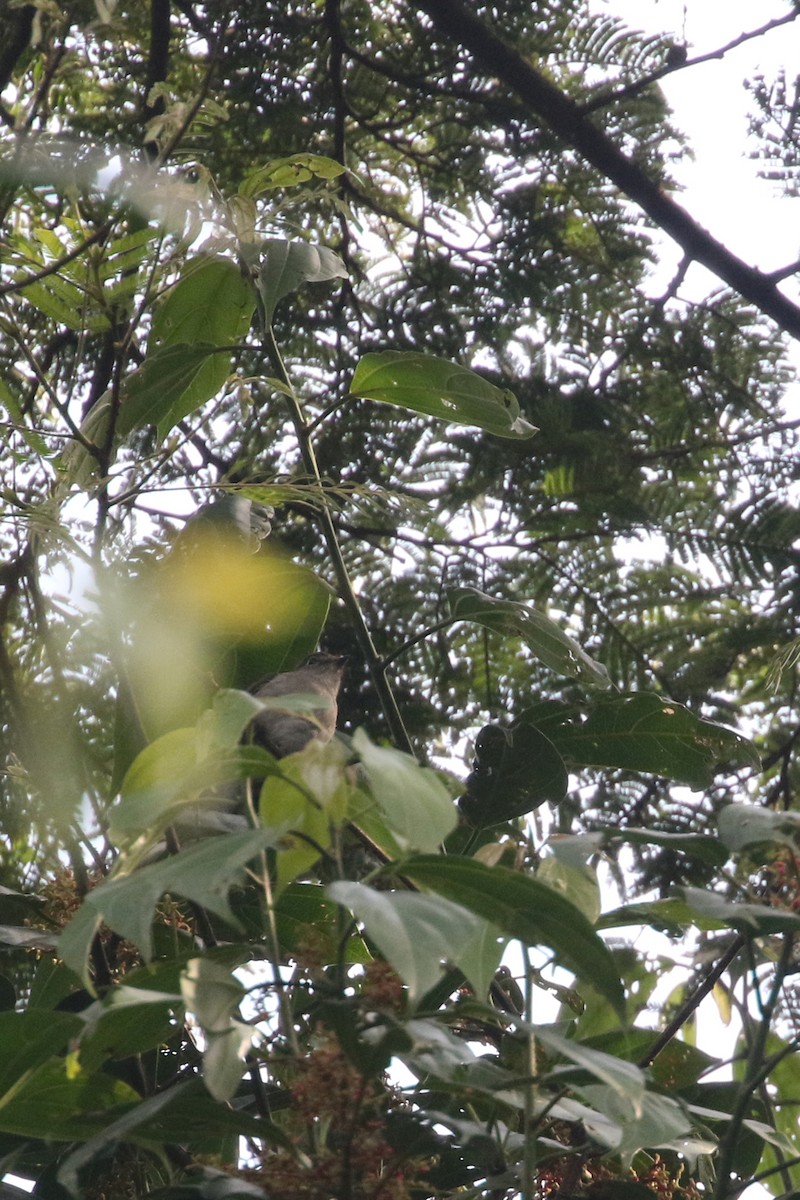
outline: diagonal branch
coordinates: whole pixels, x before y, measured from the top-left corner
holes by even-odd
[[[794,8],[791,12],[768,22],[756,29],[745,32],[718,49],[688,58],[684,61],[675,63],[665,62],[663,66],[638,80],[615,90],[605,89],[590,101],[580,106],[581,112],[585,114],[619,101],[632,98],[665,76],[700,64],[723,59],[728,53],[749,41],[763,36],[784,25],[793,22],[800,17],[800,9]]]
[[[703,265],[792,336],[800,340],[800,308],[779,291],[773,278],[743,261],[709,233],[603,131],[594,124],[572,100],[529,63],[459,0],[417,0],[417,7],[428,15],[439,32],[469,50],[478,64],[518,96],[530,110],[632,200],[695,261]]]

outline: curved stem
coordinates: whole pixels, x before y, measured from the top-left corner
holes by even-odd
[[[330,512],[325,504],[319,508],[317,515],[336,578],[340,595],[353,625],[357,641],[367,663],[393,739],[398,748],[410,754],[414,751],[385,672],[386,665],[378,653],[354,591],[344,559]],[[322,495],[322,480],[311,438],[311,428],[306,422],[270,326],[266,325],[264,335],[264,346],[273,371],[282,385],[297,439],[304,470],[317,484]]]

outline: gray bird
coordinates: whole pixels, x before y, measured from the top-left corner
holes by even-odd
[[[265,708],[250,724],[251,740],[278,758],[300,751],[314,739],[326,743],[332,739],[335,731],[338,713],[337,699],[342,680],[346,659],[342,656],[320,653],[311,656],[296,670],[279,674],[252,687],[250,692],[258,698],[273,698],[292,695],[320,696],[321,707],[304,713]]]

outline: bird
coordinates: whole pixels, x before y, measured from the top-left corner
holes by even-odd
[[[330,742],[334,735],[338,716],[337,700],[347,659],[343,656],[319,652],[312,655],[297,669],[275,675],[252,686],[250,692],[258,699],[274,699],[291,695],[320,696],[320,707],[302,712],[272,708],[266,708],[253,719],[248,730],[250,740],[279,759],[302,750],[314,740],[324,743]]]

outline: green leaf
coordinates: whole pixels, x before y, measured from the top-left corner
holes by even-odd
[[[489,867],[478,861],[429,855],[410,859],[403,863],[403,874],[421,886],[458,903],[495,924],[502,932],[529,945],[545,944],[555,950],[560,963],[590,983],[608,999],[621,1016],[624,1012],[624,994],[611,954],[579,908],[550,888],[530,877],[501,866]]]
[[[3,1052],[0,1056],[0,1097],[4,1096],[18,1079],[56,1055],[65,1052],[70,1042],[78,1036],[83,1028],[82,1018],[74,1014],[41,1010],[30,1010],[23,1012],[8,1011],[0,1013],[0,1043],[3,1047]]]
[[[598,919],[598,927],[604,929],[616,928],[632,925],[647,925],[677,937],[693,924],[704,930],[724,928],[725,924],[723,920],[706,918],[698,919],[698,915],[685,901],[674,898],[666,898],[661,900],[647,901],[625,905],[604,914]]]
[[[402,848],[426,851],[435,851],[457,824],[457,812],[447,789],[433,770],[422,767],[410,756],[390,748],[376,746],[360,728],[352,739],[353,749],[358,754],[365,771],[370,789],[392,833]]]
[[[266,323],[271,326],[276,306],[280,299],[292,292],[305,282],[323,282],[338,278],[346,278],[348,274],[347,268],[339,256],[327,247],[313,245],[306,242],[281,239],[266,239],[262,245],[262,259],[257,283],[264,309]]]
[[[206,1044],[203,1056],[203,1077],[210,1094],[221,1102],[229,1101],[235,1093],[241,1080],[244,1067],[244,1059],[252,1044],[253,1028],[234,1018],[246,993],[244,988],[227,967],[209,958],[192,958],[181,973],[181,990],[186,1007],[195,1015],[206,1035]]]
[[[237,1012],[246,993],[244,988],[227,967],[211,959],[196,957],[187,962],[181,974],[181,989],[183,1000],[188,1010],[193,1012],[205,1032],[221,1032],[229,1028],[233,1014]]]
[[[81,1014],[85,1027],[79,1043],[79,1060],[81,1069],[91,1071],[98,1069],[110,1059],[118,1060],[151,1050],[168,1040],[178,1029],[175,1014],[181,1012],[181,996],[118,984]]]
[[[686,1109],[674,1099],[647,1091],[637,1098],[621,1094],[617,1088],[598,1083],[576,1088],[595,1109],[620,1127],[622,1137],[614,1148],[626,1165],[638,1151],[647,1148],[668,1148],[687,1153],[712,1153],[716,1146],[714,1142],[698,1142],[690,1137],[693,1123]]]
[[[729,804],[720,812],[717,823],[720,838],[729,851],[734,852],[757,845],[786,845],[796,854],[800,851],[800,814],[792,812],[778,812],[755,805]]]
[[[601,910],[601,897],[596,872],[588,866],[576,867],[559,860],[554,853],[543,858],[538,866],[536,876],[537,880],[563,895],[572,903],[579,908],[593,925],[597,923]]]
[[[98,1131],[107,1119],[107,1111],[118,1105],[135,1103],[141,1097],[125,1084],[102,1073],[68,1073],[65,1058],[56,1058],[45,1062],[24,1074],[15,1086],[0,1097],[0,1131],[38,1139],[45,1129],[48,1137],[58,1140],[84,1139]]]
[[[663,776],[702,789],[712,782],[717,768],[734,764],[760,766],[758,755],[752,743],[732,730],[701,719],[684,706],[651,693],[638,693],[599,699],[593,705],[586,720],[547,725],[547,735],[565,758],[576,765],[615,767]]]
[[[730,901],[718,893],[690,887],[683,887],[679,891],[693,911],[702,917],[717,920],[746,934],[753,936],[768,936],[783,932],[797,934],[800,930],[800,916],[788,911],[748,902]]]
[[[311,939],[326,961],[334,961],[341,953],[341,936],[340,913],[337,905],[325,896],[325,889],[322,885],[306,881],[289,884],[276,900],[274,914],[279,944],[284,952],[293,956]],[[345,953],[346,961],[365,963],[371,958],[361,938],[349,938]]]
[[[365,927],[366,933],[407,985],[411,1004],[415,1003],[437,983],[447,965],[459,966],[479,994],[485,994],[502,952],[503,942],[497,930],[459,905],[442,899],[408,892],[377,891],[357,882],[338,881],[328,886],[327,893],[332,899],[350,910]]]
[[[470,824],[481,827],[507,822],[528,813],[546,802],[557,804],[566,796],[568,777],[563,760],[547,737],[534,727],[523,723],[508,729],[495,725],[485,726],[476,737],[474,764],[466,782],[466,792],[459,798],[458,807]]]
[[[658,845],[670,850],[682,853],[701,862],[718,867],[723,866],[728,858],[728,852],[721,841],[706,834],[663,833],[653,830],[630,827],[622,830],[618,833],[612,831],[610,835],[612,840],[620,840],[642,845]]]
[[[452,614],[455,619],[475,622],[504,636],[520,637],[532,652],[548,667],[561,675],[577,679],[590,685],[606,688],[611,685],[606,668],[589,657],[572,637],[567,634],[551,619],[526,604],[496,598],[474,588],[451,589],[448,597]]]
[[[278,843],[285,833],[283,828],[272,828],[208,839],[207,843],[188,847],[161,862],[142,867],[127,878],[107,880],[88,893],[80,909],[61,935],[59,946],[63,961],[82,977],[86,979],[86,960],[97,925],[102,921],[141,950],[146,962],[152,958],[152,923],[155,906],[162,895],[168,892],[193,901],[232,925],[236,922],[226,897],[230,888],[244,879],[244,865],[259,856],[262,850]]]
[[[156,424],[159,437],[163,438],[170,428],[193,410],[199,391],[193,386],[211,355],[220,354],[225,370],[223,381],[227,376],[231,357],[229,350],[221,351],[208,344],[191,345],[180,343],[158,348],[148,355],[143,364],[126,379],[124,386],[124,397],[119,414],[116,428],[120,437],[125,438],[132,432],[149,424]],[[215,387],[209,396],[219,389]]]
[[[321,850],[330,845],[332,828],[342,825],[346,817],[351,787],[345,769],[348,758],[347,749],[336,739],[327,745],[313,739],[302,753],[288,756],[281,761],[280,769],[269,775],[263,785],[259,799],[259,809],[262,819],[287,831],[277,856],[276,894],[318,860]]]
[[[388,351],[364,355],[356,366],[350,389],[350,395],[400,407],[435,417],[448,422],[477,427],[499,436],[518,439],[528,439],[538,430],[521,416],[519,404],[512,392],[495,386],[470,369],[445,359],[410,351]]]
[[[209,1034],[203,1056],[203,1080],[213,1098],[220,1102],[228,1102],[233,1098],[239,1086],[244,1071],[245,1059],[252,1045],[253,1029],[248,1025],[239,1021],[232,1021],[226,1030]]]
[[[586,1071],[629,1102],[635,1116],[641,1115],[645,1092],[645,1076],[638,1067],[615,1056],[566,1038],[543,1026],[531,1026],[519,1020],[518,1026],[529,1030],[553,1053]],[[548,1072],[549,1080],[560,1086],[564,1074],[570,1077],[571,1069],[556,1067]]]
[[[232,351],[217,352],[217,347],[228,347],[239,342],[249,328],[255,306],[255,294],[250,283],[231,260],[201,255],[190,263],[179,281],[169,292],[156,312],[145,362],[125,383],[121,417],[123,434],[151,420],[156,423],[159,437],[163,438],[175,424],[217,393],[229,376]],[[166,380],[165,394],[159,397],[159,377],[163,374]]]
[[[247,197],[256,197],[270,190],[295,186],[303,184],[314,178],[328,180],[340,177],[347,170],[342,164],[328,157],[309,153],[301,153],[285,157],[271,160],[260,168],[247,174],[240,189],[240,194]]]

